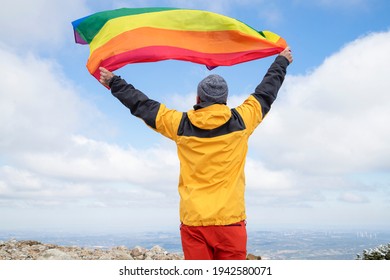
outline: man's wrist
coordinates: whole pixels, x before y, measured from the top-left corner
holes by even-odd
[[[114,75],[107,81],[108,86],[111,88],[112,84],[114,81],[118,76]]]

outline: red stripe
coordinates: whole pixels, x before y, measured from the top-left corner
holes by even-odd
[[[257,51],[254,50],[243,52],[220,54],[206,53],[202,53],[175,47],[160,46],[147,47],[129,51],[111,57],[101,61],[100,66],[104,67],[110,71],[116,70],[130,63],[149,62],[153,62],[170,59],[188,61],[205,65],[211,68],[215,68],[217,66],[229,66],[269,56],[280,53],[283,49],[282,47],[277,47],[259,50]],[[95,72],[89,72],[99,80],[100,76],[100,72],[97,68]]]

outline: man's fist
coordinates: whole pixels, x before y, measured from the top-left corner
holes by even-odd
[[[294,62],[293,61],[292,53],[291,52],[290,47],[286,47],[280,54],[282,56],[286,57],[289,62],[290,63]]]
[[[114,74],[103,67],[99,67],[100,73],[100,78],[99,80],[103,85],[108,87],[110,81],[114,75]]]

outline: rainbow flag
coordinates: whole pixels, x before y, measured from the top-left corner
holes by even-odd
[[[210,69],[219,66],[228,66],[269,56],[279,53],[287,46],[286,41],[276,34],[269,31],[257,31],[249,26],[235,19],[222,15],[206,11],[171,8],[123,8],[121,9],[99,12],[72,22],[76,43],[90,45],[90,54],[87,64],[88,71],[99,80],[100,75],[99,70],[100,65],[112,71],[131,63],[150,62],[172,59],[192,62],[206,65]]]

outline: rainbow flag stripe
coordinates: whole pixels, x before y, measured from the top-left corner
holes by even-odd
[[[76,43],[90,45],[90,54],[87,64],[88,71],[98,79],[100,75],[98,67],[102,66],[111,71],[118,69],[129,63],[150,62],[172,59],[192,62],[206,65],[210,69],[219,66],[228,66],[273,55],[281,52],[287,45],[285,40],[276,34],[269,31],[257,31],[249,26],[233,18],[206,11],[171,8],[124,8],[115,10],[99,12],[72,22]]]

